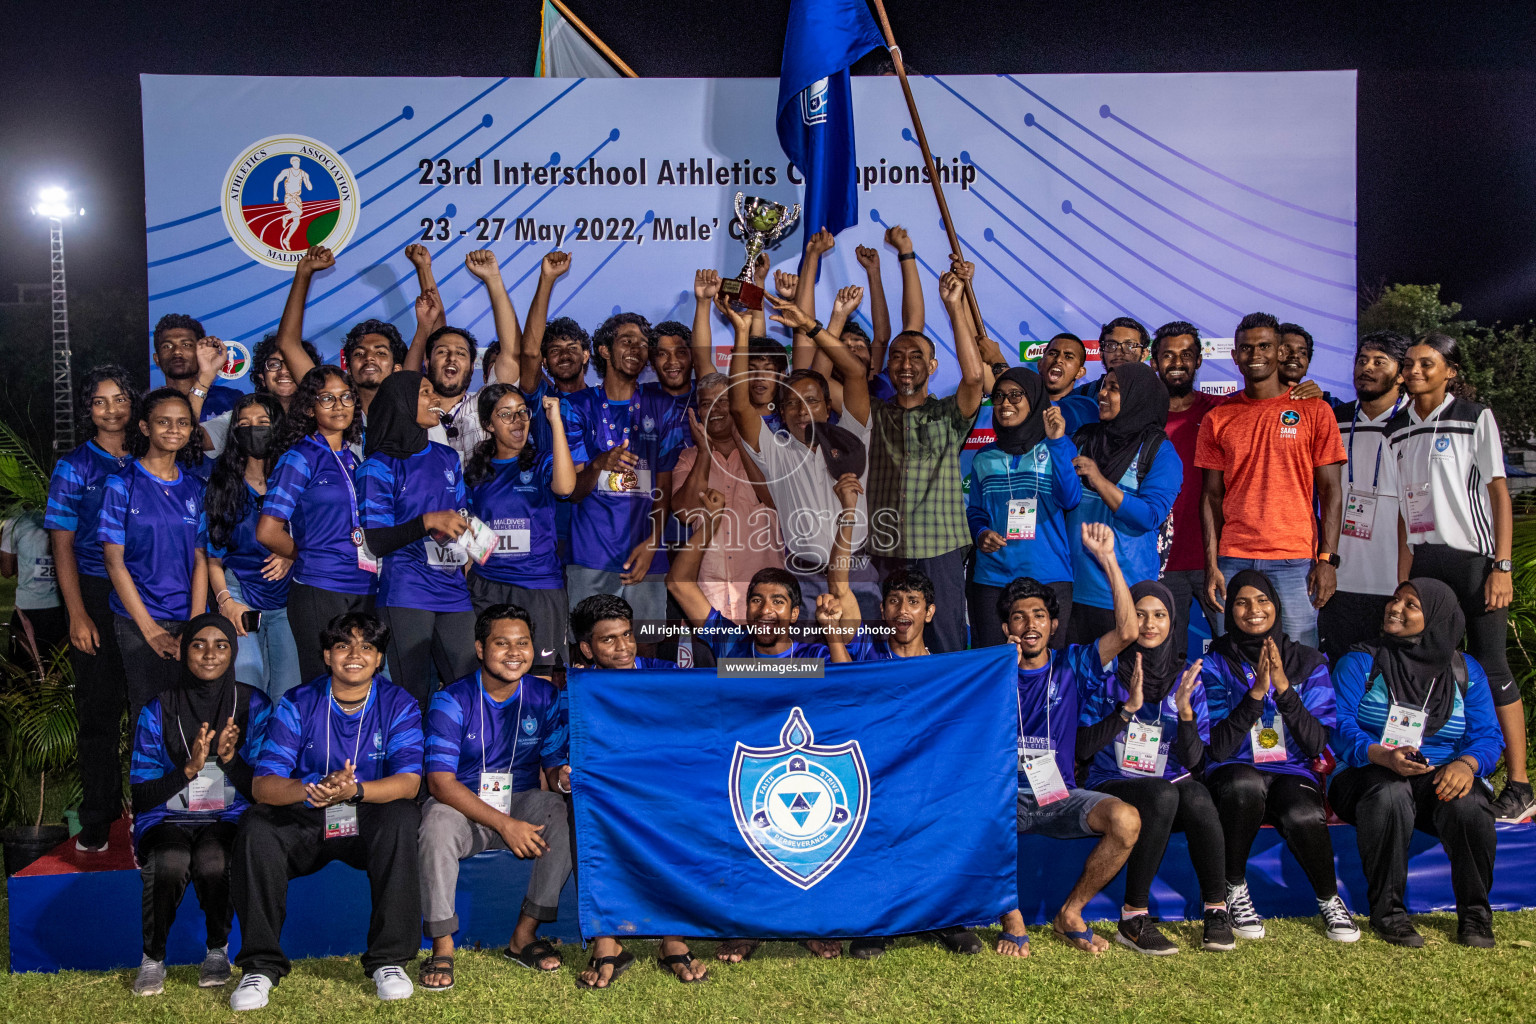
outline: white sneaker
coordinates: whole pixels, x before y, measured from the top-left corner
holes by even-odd
[[[413,995],[414,988],[405,971],[400,966],[385,966],[377,969],[373,974],[378,997],[381,1001],[390,1001],[408,999]]]
[[[267,1006],[269,994],[274,984],[272,980],[265,975],[248,973],[243,976],[239,984],[230,997],[230,1008],[234,1011],[245,1011],[259,1009]]]
[[[1348,943],[1356,942],[1360,936],[1360,932],[1342,898],[1337,894],[1328,900],[1318,900],[1319,912],[1325,926],[1325,934],[1330,940]]]
[[[1246,883],[1237,885],[1228,884],[1226,888],[1226,899],[1234,934],[1246,939],[1263,939],[1266,934],[1263,919],[1257,914]]]

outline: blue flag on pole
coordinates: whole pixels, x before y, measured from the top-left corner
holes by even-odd
[[[858,222],[855,146],[849,67],[866,53],[885,44],[864,0],[792,0],[783,54],[776,129],[784,151],[806,180],[802,216],[806,237],[824,227],[834,235]]]
[[[581,930],[588,937],[617,934],[755,937],[894,935],[991,922],[1018,903],[1016,888],[1016,651],[1005,645],[978,651],[828,667],[824,679],[718,678],[712,670],[571,671],[570,722]]]

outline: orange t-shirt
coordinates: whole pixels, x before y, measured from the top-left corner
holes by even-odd
[[[1287,395],[1256,401],[1240,391],[1207,413],[1200,426],[1194,459],[1199,468],[1224,471],[1223,527],[1218,548],[1219,555],[1240,558],[1273,559],[1311,558],[1315,553],[1314,468],[1347,461],[1334,413],[1323,399],[1296,400]]]

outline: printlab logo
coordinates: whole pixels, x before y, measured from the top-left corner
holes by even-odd
[[[226,174],[221,202],[224,220],[231,237],[255,260],[279,269],[291,270],[309,246],[324,244],[337,254],[348,243],[359,221],[360,202],[353,173],[339,154],[316,140],[300,135],[278,135],[256,142],[234,160]]]
[[[730,772],[729,791],[734,820],[749,848],[773,872],[803,890],[808,890],[829,875],[842,861],[859,839],[868,816],[870,783],[867,768],[857,740],[834,746],[816,746],[812,730],[799,707],[794,707],[780,732],[780,745],[772,748],[754,748],[737,741]]]
[[[829,78],[821,78],[801,92],[802,115],[803,123],[808,126],[826,123]]]
[[[225,341],[226,359],[218,375],[224,380],[235,380],[245,376],[249,367],[250,354],[245,345],[235,341]]]

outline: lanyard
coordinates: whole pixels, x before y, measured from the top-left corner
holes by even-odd
[[[1012,483],[1012,474],[1018,470],[1020,461],[1027,455],[1031,456],[1033,463],[1033,449],[1013,456],[1011,464],[1005,469],[1004,474],[1008,487],[1010,501],[1014,500],[1014,493]],[[1039,491],[1038,486],[1039,478],[1037,473],[1030,472],[1032,487],[1030,497],[1037,498]]]
[[[1261,720],[1266,727],[1271,726],[1278,712],[1278,705],[1267,692],[1262,700]],[[1257,682],[1256,677],[1251,667],[1246,664],[1239,664],[1250,689]]]
[[[638,410],[641,394],[640,385],[636,382],[634,392],[629,402],[629,423],[620,431],[611,418],[608,398],[604,387],[601,383],[595,387],[596,395],[599,404],[601,425],[600,440],[606,450],[615,447],[624,440],[628,439]]]
[[[1432,681],[1426,693],[1422,707],[1414,709],[1426,713],[1435,687],[1438,682],[1438,674]],[[1390,703],[1394,704],[1398,703],[1390,685],[1383,676],[1383,682],[1387,690]],[[1412,708],[1412,705],[1400,705],[1400,706]]]
[[[175,719],[180,737],[183,742],[184,748],[190,757],[191,748],[186,738],[184,730],[178,713]],[[234,690],[234,717],[238,716],[238,689]]]
[[[1350,428],[1347,456],[1348,460],[1348,481],[1352,486],[1354,479],[1354,469],[1353,444],[1360,415],[1360,404],[1357,400]],[[1372,492],[1376,493],[1378,489],[1382,450],[1387,445],[1384,435],[1378,444],[1373,475]],[[1406,401],[1406,397],[1400,396],[1384,420],[1388,423],[1402,408]]]
[[[309,437],[311,441],[318,445],[331,455],[335,461],[349,492],[350,500],[349,510],[352,524],[351,539],[358,547],[362,546],[362,537],[356,488],[351,472],[342,458],[339,450],[332,449],[320,434]]]
[[[372,682],[370,681],[369,690],[365,697],[363,705],[358,714],[358,728],[357,737],[354,747],[354,754],[351,760],[355,771],[358,764],[358,757],[365,718],[369,702],[372,695]],[[328,708],[326,728],[326,756],[325,763],[326,775],[330,772],[331,728],[331,716]],[[335,700],[333,687],[328,690],[328,696],[331,704],[344,715],[346,714]]]
[[[1423,483],[1428,484],[1432,479],[1432,473],[1435,447],[1438,437],[1439,428],[1442,422],[1441,414],[1449,400],[1449,395],[1447,400],[1432,414],[1434,421],[1434,428],[1431,434],[1430,442],[1426,458],[1426,471]]]
[[[1048,745],[1052,739],[1052,735],[1050,722],[1052,698],[1052,682],[1054,677],[1055,661],[1054,653],[1048,654],[1047,671],[1045,683],[1045,696],[1044,705],[1046,720],[1046,738]],[[1016,686],[1016,705],[1018,730],[1021,745],[1024,737],[1022,714],[1022,700]]]
[[[482,683],[480,690],[481,700],[479,704],[481,750],[482,756],[482,775],[486,774],[486,750],[488,742],[485,724],[485,703],[489,700]],[[523,705],[523,689],[519,681],[518,700],[518,708],[513,724],[513,732],[512,751],[507,774],[512,774],[517,752],[518,736],[521,720],[521,712]],[[477,683],[480,683],[480,673],[477,672]]]

